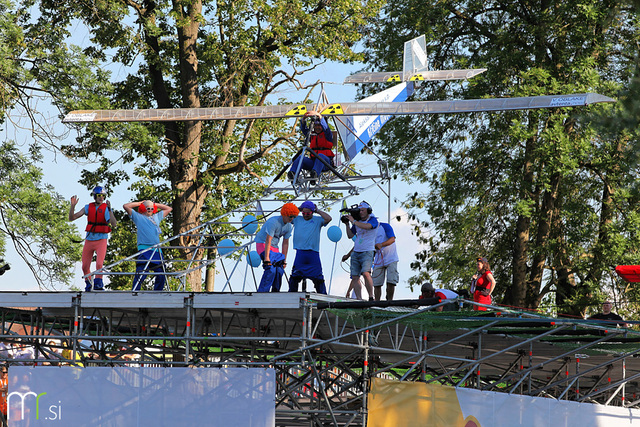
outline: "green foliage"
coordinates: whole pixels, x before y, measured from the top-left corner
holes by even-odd
[[[23,34],[19,25],[19,14],[9,0],[0,0],[0,123],[4,122],[6,113],[19,99],[23,86],[28,79],[27,76],[28,72],[19,59],[22,50],[24,46]]]
[[[419,221],[420,238],[429,245],[413,264],[419,275],[412,282],[419,283],[424,277],[437,278],[450,287],[467,286],[478,255],[488,255],[498,284],[497,293],[506,303],[535,308],[549,292],[558,291],[556,299],[560,311],[579,315],[602,292],[612,293],[614,284],[609,273],[616,264],[640,262],[638,250],[636,180],[638,172],[634,143],[637,139],[636,127],[619,126],[606,128],[602,118],[623,115],[619,106],[599,106],[584,108],[405,118],[386,128],[380,143],[394,170],[407,179],[427,184],[427,191],[413,195],[406,203]],[[377,69],[398,69],[404,40],[426,33],[432,69],[487,68],[487,72],[467,82],[428,82],[418,89],[415,97],[428,100],[596,92],[612,96],[625,86],[634,71],[638,30],[636,16],[615,2],[582,0],[554,3],[460,1],[418,2],[413,0],[387,7],[373,27],[366,58]]]
[[[49,186],[41,182],[42,173],[31,160],[23,156],[11,142],[5,142],[0,147],[0,255],[4,255],[7,242],[11,243],[30,268],[39,285],[46,288],[55,288],[56,284],[69,284],[72,277],[74,263],[80,259],[81,247],[72,241],[78,239],[75,229],[68,221],[68,203]]]

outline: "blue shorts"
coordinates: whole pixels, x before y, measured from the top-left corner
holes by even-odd
[[[358,252],[353,252],[351,256],[350,273],[352,277],[356,277],[360,275],[365,272],[370,272],[373,264],[374,256],[374,251]]]

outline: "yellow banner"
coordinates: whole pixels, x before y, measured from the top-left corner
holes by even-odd
[[[369,398],[367,427],[410,426],[449,427],[457,426],[466,427],[481,427],[475,417],[469,416],[465,419],[462,412],[455,388],[438,385],[373,378]]]

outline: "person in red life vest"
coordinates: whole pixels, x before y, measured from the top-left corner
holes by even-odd
[[[327,170],[326,166],[319,158],[323,159],[324,161],[332,166],[334,165],[333,138],[333,134],[326,121],[320,113],[312,110],[305,113],[305,117],[314,117],[313,127],[310,134],[305,120],[300,120],[300,129],[305,138],[309,136],[309,147],[318,155],[309,157],[300,155],[293,159],[291,167],[287,175],[289,180],[293,181],[300,162],[303,162],[299,168],[310,171],[311,177],[310,185],[316,185],[317,179],[323,171]]]
[[[495,280],[490,270],[490,266],[486,257],[479,257],[477,260],[477,271],[472,278],[471,292],[473,295],[474,302],[490,305],[492,302],[491,296],[496,284]],[[474,310],[479,311],[486,311],[487,307],[478,306],[474,306]]]
[[[87,276],[91,271],[91,263],[94,252],[96,255],[96,270],[102,269],[106,254],[108,234],[117,223],[116,219],[111,209],[110,203],[106,198],[106,191],[101,187],[96,185],[91,194],[95,201],[86,205],[81,209],[76,212],[74,212],[76,206],[79,200],[75,195],[71,197],[71,203],[68,220],[73,221],[85,215],[87,216],[86,236],[82,254],[82,270],[85,277],[85,291],[98,290],[104,290],[103,277],[101,274],[96,274],[92,283],[91,277]]]

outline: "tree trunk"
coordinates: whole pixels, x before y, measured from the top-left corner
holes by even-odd
[[[535,248],[536,250],[532,262],[530,278],[527,284],[526,308],[536,309],[539,298],[545,266],[548,254],[546,252],[551,232],[551,225],[557,216],[556,203],[558,196],[558,190],[561,180],[561,175],[557,173],[550,178],[549,189],[544,192],[540,215],[539,214],[540,221],[537,228]]]
[[[515,237],[513,256],[513,268],[512,283],[505,298],[507,304],[519,307],[523,307],[525,303],[526,293],[527,255],[530,232],[530,225],[531,221],[529,215],[519,214],[516,222]],[[529,138],[526,142],[523,169],[523,178],[519,195],[521,200],[531,200],[532,195],[531,190],[534,186],[533,181],[534,177],[533,170],[532,151],[535,144],[535,138]]]
[[[199,183],[199,155],[202,132],[202,123],[198,121],[189,121],[182,124],[181,140],[177,143],[170,144],[169,157],[169,173],[173,190],[175,195],[173,208],[173,229],[174,235],[178,235],[200,224],[200,217],[203,205],[207,192]],[[178,12],[184,24],[178,27],[178,37],[180,54],[180,80],[183,108],[200,108],[200,101],[198,79],[198,60],[196,52],[196,45],[199,27],[199,18],[202,11],[202,2],[198,0],[189,3],[184,11],[179,3],[174,2],[174,10]],[[197,238],[185,236],[178,242],[183,248],[180,252],[183,259],[202,259],[202,250],[189,249],[197,244]],[[202,273],[199,269],[188,274],[186,281],[187,290],[202,291]]]

